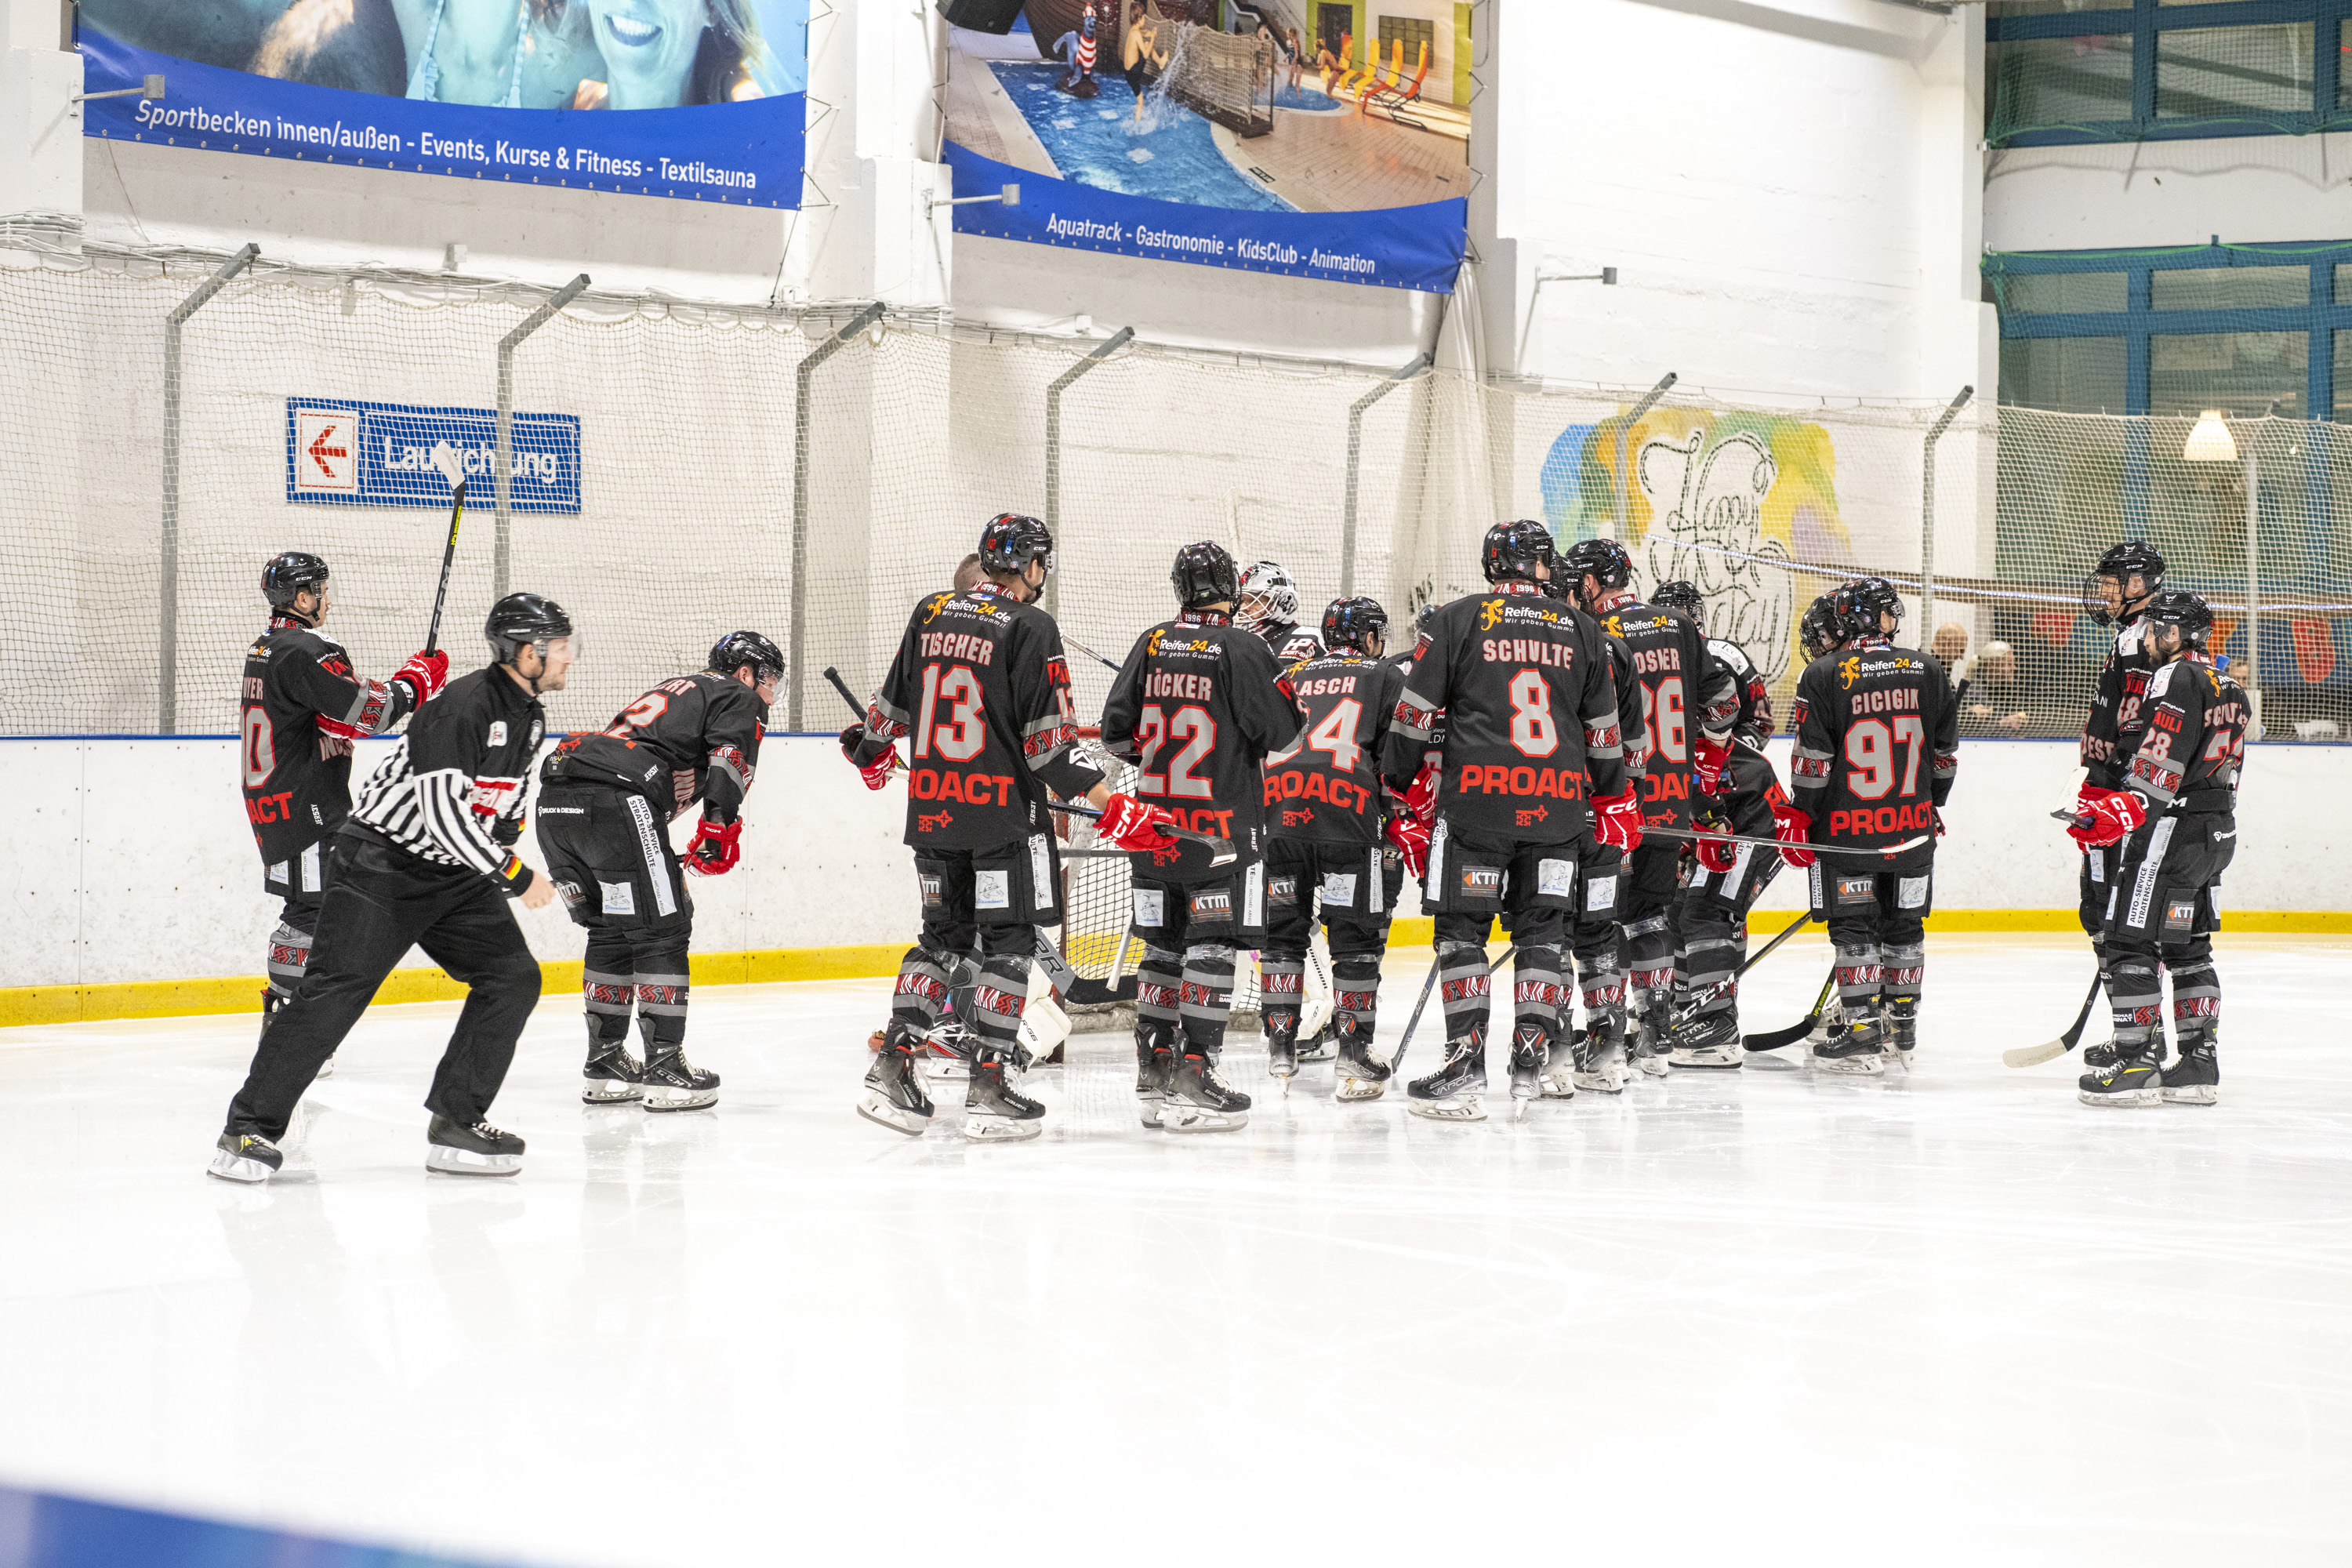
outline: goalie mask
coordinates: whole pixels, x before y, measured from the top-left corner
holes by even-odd
[[[1254,629],[1268,625],[1282,626],[1295,626],[1299,618],[1299,600],[1295,581],[1281,564],[1262,560],[1243,572],[1238,582],[1238,598],[1233,622],[1237,626]]]

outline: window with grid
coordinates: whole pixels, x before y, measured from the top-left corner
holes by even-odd
[[[1380,58],[1384,63],[1396,58],[1396,45],[1402,41],[1403,68],[1410,71],[1417,68],[1423,48],[1427,48],[1433,60],[1435,53],[1434,24],[1430,20],[1407,17],[1381,16],[1379,20]]]
[[[2341,68],[2343,46],[2352,43],[2352,0],[2230,0],[2221,4],[2141,0],[2102,5],[2099,0],[1994,0],[1988,17],[1987,140],[1996,146],[2282,133],[2352,128],[2352,75]]]
[[[2352,242],[2221,246],[2159,250],[1988,254],[1983,264],[2000,324],[2000,401],[2069,412],[2193,416],[2210,408],[2253,418],[2273,409],[2286,418],[2345,419],[2352,408]]]

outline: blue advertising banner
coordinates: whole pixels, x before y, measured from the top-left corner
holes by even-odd
[[[954,209],[957,232],[1185,263],[1430,292],[1451,292],[1466,252],[1470,95],[1468,7],[1447,0],[1382,0],[1377,39],[1364,36],[1365,6],[1311,5],[1312,37],[1260,6],[1204,7],[1169,0],[1027,0],[1007,33],[949,26],[946,154],[960,198],[1020,185],[1017,206],[977,204]]]
[[[1319,214],[1246,212],[1118,195],[1065,181],[1041,180],[950,143],[945,148],[957,197],[994,194],[1010,182],[1023,184],[1018,207],[977,205],[954,208],[958,232],[1200,264],[1448,294],[1464,259],[1467,198],[1410,208]]]
[[[631,18],[595,14],[573,26],[567,55],[519,37],[507,42],[513,64],[482,87],[499,95],[494,105],[444,100],[457,92],[455,58],[446,78],[434,52],[478,15],[502,16],[510,32],[537,8],[461,0],[425,5],[434,25],[405,47],[401,28],[379,27],[373,60],[355,38],[353,59],[329,70],[317,52],[302,56],[239,37],[215,39],[153,16],[155,0],[95,0],[83,7],[78,33],[88,93],[140,88],[151,72],[167,79],[161,101],[137,94],[85,102],[86,136],[441,175],[793,209],[801,205],[805,108],[799,26],[792,28],[793,58],[780,58],[753,33],[730,71],[711,65],[709,36],[668,78],[650,65],[632,76],[606,59],[622,49]],[[217,51],[221,64],[161,52],[131,38]],[[352,90],[353,79],[407,91]],[[751,17],[751,0],[730,7]],[[98,25],[104,16],[127,37]],[[772,9],[788,0],[758,0]]]
[[[453,488],[435,458],[437,447],[451,447],[469,482],[469,496],[477,505],[488,505],[495,469],[496,415],[493,409],[422,406],[342,399],[289,397],[286,404],[286,498],[289,502],[380,507],[448,508]],[[513,512],[578,514],[583,500],[581,423],[575,416],[517,412],[512,415],[509,437],[514,469],[509,495]]]

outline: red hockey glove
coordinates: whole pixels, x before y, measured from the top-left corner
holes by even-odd
[[[1729,741],[1702,735],[1697,739],[1694,750],[1694,779],[1699,793],[1711,795],[1718,793],[1724,771],[1730,755],[1731,748]]]
[[[1811,818],[1809,814],[1793,806],[1774,802],[1772,805],[1777,837],[1780,840],[1782,858],[1790,866],[1801,868],[1814,865],[1818,857],[1809,848]]]
[[[1592,801],[1594,838],[1598,844],[1629,852],[1638,847],[1643,838],[1643,821],[1641,809],[1635,792],[1629,790],[1618,795],[1594,797]]]
[[[2086,848],[2105,847],[2117,843],[2146,822],[2146,802],[2136,793],[2092,789],[2085,787],[2082,805],[2089,821],[2068,828],[2068,834]]]
[[[1434,824],[1440,784],[1440,770],[1435,764],[1425,765],[1416,776],[1403,801],[1404,813],[1423,828],[1424,843]]]
[[[1432,831],[1428,826],[1412,816],[1400,813],[1388,817],[1383,831],[1386,841],[1397,849],[1408,871],[1416,879],[1424,877]]]
[[[1132,852],[1164,852],[1179,847],[1179,841],[1160,829],[1160,824],[1176,821],[1172,814],[1163,808],[1149,805],[1123,794],[1112,794],[1106,802],[1097,827],[1098,836],[1117,847]]]
[[[1695,819],[1694,825],[1700,836],[1694,843],[1694,852],[1701,867],[1712,873],[1726,873],[1732,869],[1737,860],[1738,848],[1722,837],[1730,830],[1720,816],[1702,816]]]
[[[446,652],[436,650],[429,654],[421,652],[413,656],[390,679],[408,685],[412,690],[415,706],[419,707],[441,691],[446,682],[448,659]]]
[[[868,790],[878,791],[886,787],[892,774],[901,764],[893,742],[870,763],[860,763],[856,753],[868,734],[863,723],[845,728],[839,737],[839,742],[845,758],[859,770]]]
[[[688,849],[684,868],[694,874],[711,876],[722,875],[735,867],[740,859],[738,842],[742,826],[740,820],[722,825],[705,817],[698,821],[694,837]]]

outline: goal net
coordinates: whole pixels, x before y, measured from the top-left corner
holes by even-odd
[[[1268,134],[1273,129],[1274,48],[1271,39],[1262,35],[1239,36],[1199,25],[1176,25],[1171,56],[1154,89],[1197,113],[1247,138]]]

